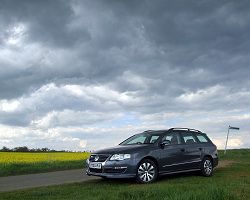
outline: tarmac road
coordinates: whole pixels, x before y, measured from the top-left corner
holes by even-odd
[[[73,170],[61,171],[45,173],[36,174],[22,175],[16,176],[0,177],[0,192],[3,191],[7,191],[20,189],[29,188],[35,187],[52,185],[59,184],[69,183],[86,181],[87,180],[98,179],[98,177],[91,176],[87,176],[85,173],[86,169],[76,169],[78,170]]]
[[[76,169],[78,170],[73,170],[61,171],[45,173],[36,174],[22,175],[16,176],[0,177],[0,192],[3,191],[7,191],[20,189],[51,185],[69,183],[86,181],[87,180],[100,179],[99,177],[89,176],[88,177],[85,173],[86,169]],[[229,160],[225,161],[220,161],[219,165],[215,168],[220,168],[229,167],[234,162]]]

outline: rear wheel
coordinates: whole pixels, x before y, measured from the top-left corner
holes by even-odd
[[[212,161],[209,157],[205,157],[202,162],[201,165],[201,171],[202,175],[207,177],[212,176],[213,172],[213,165]]]
[[[154,182],[157,179],[158,171],[156,164],[151,160],[147,159],[143,159],[138,166],[137,170],[137,174],[136,181],[139,183],[146,184]]]

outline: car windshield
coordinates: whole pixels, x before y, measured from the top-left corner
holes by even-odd
[[[162,133],[163,132],[147,132],[145,133],[146,132],[138,134],[137,134],[129,138],[121,143],[119,144],[122,145],[126,145],[143,144],[151,144],[155,143],[155,141],[159,138]]]

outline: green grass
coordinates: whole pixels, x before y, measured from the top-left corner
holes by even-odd
[[[225,156],[224,154],[224,150],[218,150],[219,155],[219,159],[222,160],[248,160],[249,162],[250,158],[250,149],[241,149],[235,150],[229,149],[231,150],[227,150]]]
[[[30,174],[35,173],[39,173],[56,171],[74,169],[79,169],[85,167],[86,167],[86,160],[79,160],[77,161],[65,161],[57,162],[59,161],[51,162],[47,162],[27,163],[20,163],[4,164],[0,164],[0,177],[14,175]]]
[[[213,176],[208,178],[200,176],[195,173],[188,173],[177,175],[166,176],[159,179],[155,184],[144,185],[136,184],[131,180],[111,180],[105,181],[100,179],[78,183],[58,185],[56,186],[42,187],[31,189],[27,189],[0,193],[0,199],[8,200],[9,199],[27,200],[31,199],[42,200],[54,200],[58,199],[63,200],[67,199],[80,200],[90,199],[93,200],[124,200],[130,199],[137,200],[141,199],[146,200],[250,200],[250,149],[242,149],[240,150],[229,150],[225,156],[222,151],[218,151],[221,156],[220,160],[234,160],[233,164],[229,167],[215,169],[215,172]]]

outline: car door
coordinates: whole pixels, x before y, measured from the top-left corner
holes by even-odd
[[[161,139],[160,144],[160,151],[159,149],[160,159],[159,161],[160,165],[160,170],[162,173],[166,172],[179,171],[183,169],[183,165],[181,164],[182,162],[184,153],[183,144],[182,145],[180,134],[176,131],[172,131],[174,132],[168,133]]]
[[[200,145],[197,140],[197,139],[191,131],[181,131],[181,135],[183,140],[184,145],[183,147],[184,151],[183,158],[183,168],[186,169],[194,169],[199,168],[199,167],[201,160],[201,150]]]

